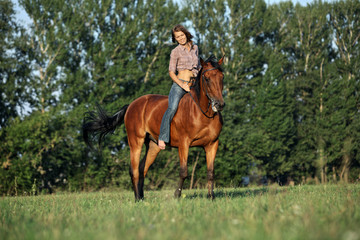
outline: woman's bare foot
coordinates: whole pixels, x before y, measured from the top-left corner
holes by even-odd
[[[158,147],[162,150],[164,150],[166,145],[165,146],[165,142],[163,140],[159,140],[158,143]]]

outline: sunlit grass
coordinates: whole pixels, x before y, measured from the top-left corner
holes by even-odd
[[[206,190],[184,190],[182,199],[173,199],[173,191],[151,191],[145,192],[146,199],[135,204],[132,192],[103,192],[70,194],[64,193],[60,194],[28,197],[5,197],[0,200],[0,239],[340,239],[351,240],[360,239],[360,185],[326,185],[321,186],[277,187],[238,189],[216,189],[217,198],[213,201],[206,199]]]

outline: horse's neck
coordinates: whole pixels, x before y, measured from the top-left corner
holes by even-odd
[[[196,107],[199,111],[201,115],[205,116],[204,113],[209,116],[212,116],[214,113],[211,107],[209,98],[206,96],[205,89],[203,89],[202,83],[200,83],[199,90],[199,95],[195,90],[191,90],[191,94],[193,99],[191,99],[193,103],[194,104],[198,106]]]
[[[199,100],[198,98],[199,102],[199,106],[200,105],[202,110],[205,111],[207,111],[210,103],[208,98],[205,93],[205,90],[202,89],[202,85],[200,88]]]

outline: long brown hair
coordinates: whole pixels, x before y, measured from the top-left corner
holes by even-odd
[[[192,34],[183,26],[181,25],[177,25],[173,27],[172,32],[172,39],[173,43],[177,43],[176,39],[175,38],[174,32],[179,32],[179,31],[183,32],[186,36],[187,37],[187,41],[192,43],[191,39],[193,38]]]

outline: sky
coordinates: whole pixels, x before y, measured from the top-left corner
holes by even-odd
[[[26,27],[28,26],[31,21],[30,19],[24,10],[21,8],[20,7],[18,3],[18,0],[12,0],[15,4],[15,8],[17,20],[18,22]],[[304,6],[308,3],[310,3],[314,0],[292,0],[292,1],[294,4],[299,3]],[[286,0],[267,0],[265,1],[269,3],[267,4],[271,4],[281,2]],[[181,0],[177,0],[175,1],[179,1]]]

